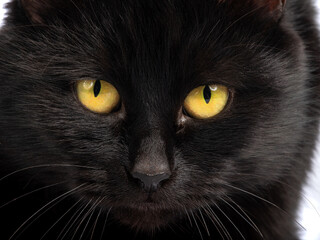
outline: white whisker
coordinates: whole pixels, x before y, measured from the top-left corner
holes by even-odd
[[[223,214],[234,227],[243,239],[246,240],[246,239],[243,235],[241,231],[239,229],[234,223],[221,208],[215,203],[213,203],[218,210]]]
[[[78,203],[82,201],[83,197],[81,198],[72,206],[67,210],[69,211],[67,211],[53,224],[42,236],[40,240],[42,240],[50,231],[58,222],[72,210]]]
[[[23,227],[40,212],[44,209],[46,208],[47,208],[43,213],[39,215],[36,219],[32,220],[34,221],[58,203],[61,202],[57,200],[62,200],[78,190],[82,188],[81,187],[85,185],[86,184],[82,184],[78,186],[55,198],[46,204],[29,217],[29,218],[22,223],[11,236],[9,239],[9,240],[13,239],[20,230]],[[53,204],[52,206],[48,208],[47,207],[51,205],[52,204]],[[19,233],[22,234],[22,233],[23,232]],[[56,202],[57,201],[59,202]]]
[[[236,212],[242,218],[254,229],[258,232],[261,237],[264,238],[262,232],[260,230],[250,217],[245,212],[239,205],[230,198],[228,196],[229,201],[230,201],[238,207],[238,208],[242,213],[242,214],[234,207],[227,201],[223,199],[220,199],[224,202]]]
[[[240,188],[233,186],[229,184],[224,183],[224,185],[225,185],[229,187],[245,193],[256,198],[257,199],[258,199],[276,208],[281,211],[287,215],[292,217],[292,215],[288,213],[288,212],[281,208],[277,205],[274,203],[270,202],[270,201],[255,194]],[[294,220],[302,229],[306,230],[305,227],[303,227],[301,223],[299,223],[296,219]]]
[[[112,208],[113,207],[110,207],[106,215],[103,227],[102,232],[101,230],[100,240],[102,240],[106,225],[110,212]]]
[[[220,35],[216,38],[214,43],[218,42],[223,35],[233,26],[238,22],[251,14],[252,14],[262,8],[260,6],[253,9],[254,10],[249,11],[245,14],[244,14],[234,21],[227,27],[225,29]]]
[[[184,209],[188,219],[191,226],[192,228],[193,226],[193,225],[189,214],[187,209],[185,207]]]
[[[207,233],[210,238],[210,233],[205,220],[201,211],[201,209],[199,209],[199,212],[203,223]]]
[[[207,215],[215,227],[219,234],[222,238],[223,240],[225,239],[223,235],[220,230],[220,224],[219,226],[218,228],[217,224],[215,220],[215,218],[210,212],[207,208],[210,208],[210,206],[206,206],[202,208],[204,209],[204,210]]]
[[[90,208],[89,208],[80,221],[75,231],[74,232],[73,236],[72,236],[71,240],[73,240],[80,227],[84,221],[89,215],[94,208],[95,210],[95,205],[97,201],[95,201]]]
[[[213,218],[217,221],[217,223],[220,227],[224,234],[227,238],[228,239],[232,239],[231,235],[230,234],[226,228],[223,223],[217,215],[210,206],[211,205],[207,204],[208,208],[208,211],[212,214]]]
[[[62,181],[64,182],[61,182],[45,186],[31,191],[20,196],[15,198],[4,204],[0,206],[0,209],[22,198],[37,192],[48,188],[62,184],[66,182],[67,181]]]
[[[42,165],[38,165],[26,167],[15,171],[0,178],[0,182],[5,179],[13,175],[27,170],[39,168],[50,167],[73,167],[89,169],[94,170],[102,170],[92,167],[79,165],[67,164],[40,164]]]
[[[84,228],[81,234],[79,239],[81,240],[85,232],[92,217],[97,207],[103,200],[103,198],[102,200],[100,196],[93,205],[91,209],[89,209],[87,214],[85,215],[87,216],[84,216],[83,220],[85,220],[85,218],[87,218],[89,214],[90,214],[90,215]],[[80,222],[79,227],[81,224]],[[91,215],[90,213],[91,211]]]
[[[94,235],[96,226],[98,222],[98,220],[101,214],[102,210],[101,207],[100,209],[97,216],[95,221],[93,227],[91,235],[90,240],[92,240]]]
[[[191,215],[194,221],[200,235],[201,239],[202,240],[203,240],[203,237],[200,229],[197,222],[195,217],[192,211],[191,210]]]
[[[91,199],[83,206],[85,207],[80,208],[70,219],[66,225],[62,230],[57,239],[59,239],[60,235],[64,232],[65,228],[72,222],[70,221],[73,221],[71,225],[68,227],[67,232],[66,230],[64,234],[61,238],[61,240],[63,240],[71,229],[72,229],[73,225],[75,224],[82,214],[83,212],[89,205],[92,201],[92,199]],[[76,218],[73,220],[74,216]]]

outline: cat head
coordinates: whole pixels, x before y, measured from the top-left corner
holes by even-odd
[[[36,166],[30,169],[39,181],[54,183],[63,179],[67,190],[77,189],[74,194],[88,201],[97,201],[102,208],[112,208],[113,215],[125,224],[139,228],[150,229],[165,225],[188,210],[192,211],[211,204],[216,204],[248,191],[252,192],[286,179],[294,179],[302,174],[298,171],[301,142],[305,142],[306,126],[310,120],[308,112],[313,101],[312,92],[308,87],[308,71],[301,38],[287,24],[282,11],[285,1],[255,1],[234,1],[150,1],[66,1],[22,0],[12,2],[9,16],[1,35],[0,61],[4,67],[0,69],[1,89],[0,106],[1,149],[7,168],[21,169]],[[95,100],[105,86],[112,86],[114,90],[113,102],[105,113],[93,110],[81,97],[82,92]],[[199,116],[199,106],[215,100],[217,87],[225,98],[217,114]],[[214,105],[209,110],[215,110],[218,106]],[[190,97],[191,105],[185,102]],[[85,93],[87,85],[91,90]]]

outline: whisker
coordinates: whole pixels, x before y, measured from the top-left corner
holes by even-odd
[[[92,167],[79,165],[67,164],[44,164],[40,165],[37,165],[23,168],[15,171],[11,173],[4,176],[5,177],[0,178],[0,182],[5,179],[13,175],[27,170],[39,168],[50,167],[73,167],[89,169],[94,170],[100,170],[101,172],[101,169],[99,169]]]
[[[92,240],[95,232],[95,230],[97,223],[102,211],[101,207],[100,209],[97,216],[95,221],[93,227],[91,235],[90,240]]]
[[[300,194],[301,197],[307,201],[319,217],[320,219],[320,213],[313,203],[309,200],[303,192],[303,191],[295,189],[294,187],[287,183],[279,180],[275,180],[275,182],[277,182],[283,185],[284,185],[297,193]],[[260,176],[256,174],[251,174],[255,176],[260,177]]]
[[[285,210],[284,210],[275,204],[266,199],[255,194],[240,188],[233,186],[229,184],[224,183],[224,185],[225,185],[229,187],[245,193],[252,196],[265,202],[276,208],[285,212]]]
[[[0,209],[22,198],[37,192],[57,185],[65,183],[67,181],[62,181],[64,182],[61,182],[45,186],[31,191],[20,196],[15,198],[0,206]]]
[[[87,229],[89,223],[97,207],[103,200],[102,198],[102,201],[100,196],[93,205],[91,209],[89,209],[87,215],[82,219],[84,220],[88,217],[89,213],[90,215],[84,228],[81,234],[79,239],[81,240],[84,234],[86,229]],[[80,223],[79,226],[80,228],[80,225],[83,223]],[[90,213],[91,211],[91,215]]]
[[[294,187],[287,183],[278,179],[273,180],[273,181],[278,183],[284,185],[297,193],[304,199],[307,201],[319,217],[320,219],[320,213],[318,209],[314,205],[307,197],[303,192],[303,191],[295,189]],[[261,177],[265,177],[264,175],[260,174],[261,175],[254,173],[256,174],[250,173],[232,173],[241,176],[247,176],[251,177],[253,176],[261,178]],[[306,230],[302,225],[297,222],[296,222],[302,229]],[[221,173],[229,173],[227,172],[222,172],[221,170]],[[281,209],[281,210],[285,212],[285,210]]]
[[[95,205],[96,201],[95,201],[90,208],[89,208],[80,221],[75,231],[74,232],[73,236],[72,236],[71,240],[73,240],[76,234],[83,222],[89,215],[91,212],[95,207]]]
[[[185,212],[190,223],[191,227],[193,227],[193,225],[189,214],[187,209],[184,207]]]
[[[246,239],[243,235],[241,231],[239,229],[234,223],[221,208],[215,203],[213,203],[218,210],[223,214],[234,227],[244,240],[246,240]]]
[[[93,13],[95,17],[96,21],[99,25],[99,27],[103,28],[103,26],[101,22],[100,22],[98,17],[95,11],[91,1],[89,1],[90,6],[91,10]]]
[[[211,29],[209,33],[205,34],[207,35],[203,42],[203,43],[207,43],[214,30],[215,30],[221,21],[220,18],[216,23]]]
[[[11,236],[9,239],[9,240],[13,239],[20,230],[21,229],[33,218],[40,212],[44,209],[45,209],[46,207],[47,209],[31,222],[28,226],[29,226],[37,219],[54,206],[65,198],[67,197],[78,190],[82,188],[81,187],[85,185],[86,184],[82,184],[78,186],[55,198],[46,204],[29,217],[29,218],[22,223]],[[18,238],[23,232],[23,231],[17,236]],[[47,208],[49,205],[53,204],[51,207]],[[57,201],[59,202],[56,202]]]
[[[69,211],[67,211],[53,224],[42,236],[40,240],[42,240],[50,231],[57,223],[71,211],[78,203],[82,201],[83,197],[81,198],[72,206],[67,210]]]
[[[78,5],[77,5],[75,1],[71,0],[70,0],[71,2],[74,6],[84,19],[91,28],[94,28],[95,25],[93,21],[85,15],[84,11],[81,11],[81,10]]]
[[[286,183],[280,181],[276,181],[279,182],[281,184],[283,184],[290,188],[292,190],[300,194],[303,199],[307,201],[310,206],[311,206],[318,216],[320,219],[320,213],[316,207],[306,196],[302,191],[299,191],[293,188],[293,187]]]
[[[113,207],[110,207],[106,215],[103,227],[100,237],[100,240],[102,240],[106,225],[110,212],[112,208]]]
[[[215,40],[214,44],[219,41],[222,36],[233,26],[238,22],[246,17],[262,8],[260,5],[259,7],[257,7],[250,11],[245,14],[244,14],[234,21],[226,28],[225,29]]]
[[[220,230],[221,227],[220,224],[218,228],[216,221],[215,222],[215,218],[210,212],[207,208],[208,207],[210,208],[210,206],[204,206],[206,207],[203,207],[204,210],[207,215],[215,227],[218,232],[222,238],[223,240],[225,239],[223,235]]]
[[[242,214],[234,207],[227,201],[223,199],[221,199],[221,200],[234,210],[238,215],[246,221],[251,227],[257,231],[262,238],[263,240],[264,238],[264,237],[262,233],[255,223],[253,221],[239,205],[234,201],[230,198],[228,196],[229,201],[230,201],[238,207],[238,208],[242,213]]]
[[[199,212],[204,226],[209,237],[210,237],[210,233],[205,220],[201,211],[201,209],[199,209]]]
[[[286,211],[277,205],[264,198],[259,196],[255,194],[240,188],[233,186],[229,184],[224,183],[224,185],[225,185],[229,187],[245,193],[256,198],[257,199],[258,199],[276,208],[281,211],[287,215],[292,217],[293,216]],[[303,229],[306,231],[305,227],[303,227],[301,223],[300,223],[295,219],[294,221]]]
[[[223,223],[217,215],[210,206],[211,205],[207,204],[208,210],[212,215],[215,220],[216,218],[217,223],[220,227],[224,234],[227,238],[228,239],[232,239],[231,235],[230,234],[227,230]],[[219,232],[220,234],[220,231]]]
[[[70,219],[57,238],[58,240],[59,238],[66,228],[71,222],[72,221],[73,221],[71,225],[68,227],[67,232],[66,230],[64,234],[61,238],[61,240],[63,240],[68,233],[72,228],[74,224],[75,224],[82,214],[83,212],[89,205],[92,201],[92,199],[90,199],[85,205],[84,203],[84,207],[78,209],[78,210]]]
[[[203,237],[200,229],[197,222],[193,212],[192,211],[190,212],[193,219],[197,228],[200,235],[201,240],[203,240]]]
[[[88,216],[89,215],[89,217],[86,224],[85,225],[81,234],[79,240],[81,240],[87,228],[92,217],[94,213],[95,208],[90,211],[92,213],[90,214],[86,215],[83,220],[85,220]]]

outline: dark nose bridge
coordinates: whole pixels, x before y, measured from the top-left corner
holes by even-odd
[[[133,165],[130,172],[132,177],[137,180],[146,191],[155,191],[160,185],[162,183],[171,176],[171,172],[170,165],[168,157],[166,153],[166,143],[160,133],[159,129],[150,129],[146,135],[140,136],[141,138],[138,145],[138,148],[135,152],[134,156],[132,156]]]

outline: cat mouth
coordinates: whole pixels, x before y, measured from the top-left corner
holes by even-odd
[[[134,230],[145,232],[152,232],[161,229],[165,229],[170,223],[175,222],[180,219],[185,219],[185,209],[181,206],[186,204],[185,208],[189,209],[190,205],[186,202],[178,201],[174,197],[170,198],[168,193],[158,191],[156,192],[142,192],[136,193],[129,198],[124,196],[118,196],[112,199],[105,197],[99,204],[102,209],[107,213],[111,222],[115,221]],[[104,194],[91,193],[87,199],[100,199]]]
[[[153,231],[157,229],[163,228],[171,222],[176,220],[179,215],[181,215],[177,209],[177,207],[171,206],[170,202],[156,201],[158,200],[150,195],[142,200],[138,201],[133,200],[129,202],[119,202],[112,204],[107,204],[112,206],[110,211],[110,215],[118,222],[124,225],[139,231]]]
[[[179,213],[175,210],[166,208],[161,208],[153,203],[147,202],[136,207],[117,207],[112,209],[111,213],[116,220],[125,225],[140,231],[153,231],[157,229],[163,228],[171,222],[175,220],[179,217]]]

